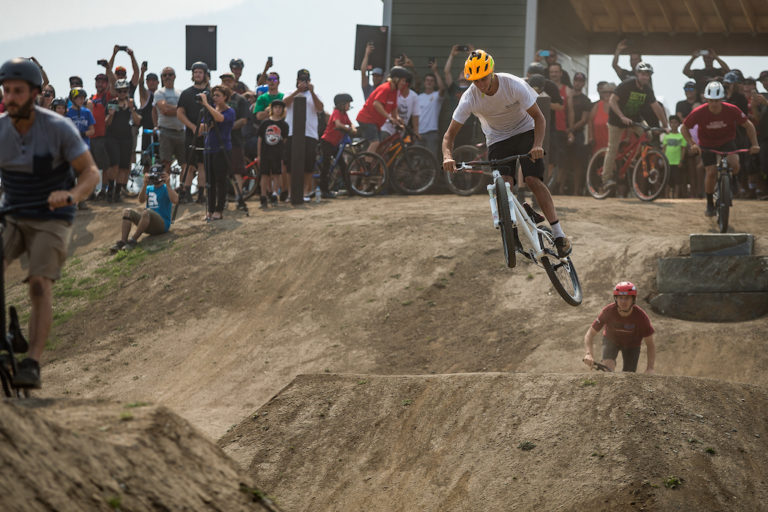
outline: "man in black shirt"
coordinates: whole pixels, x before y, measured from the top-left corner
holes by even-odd
[[[696,83],[693,81],[687,81],[684,86],[684,92],[687,99],[677,102],[675,110],[676,114],[682,122],[692,110],[701,104],[698,99],[698,94],[696,88]]]
[[[581,195],[584,187],[585,172],[590,154],[590,147],[586,142],[584,128],[588,124],[592,103],[582,91],[586,83],[586,76],[580,72],[575,72],[573,79],[573,93],[568,104],[568,133],[567,138],[570,169],[573,178],[570,192],[575,195]]]
[[[691,57],[683,69],[683,74],[692,79],[696,82],[696,86],[699,93],[703,92],[708,82],[718,77],[722,77],[731,70],[729,66],[717,55],[713,49],[708,49],[704,50],[697,50],[693,52]],[[704,68],[691,70],[692,63],[701,55],[704,62]],[[715,60],[721,67],[715,69],[714,64]]]
[[[657,102],[652,88],[650,84],[653,71],[652,65],[642,62],[636,66],[635,77],[625,80],[614,90],[609,100],[608,141],[608,149],[605,159],[603,170],[603,189],[617,185],[614,177],[615,161],[622,136],[627,128],[640,121],[642,107],[646,105],[650,106],[665,129],[668,127],[668,121],[661,105]],[[643,132],[641,127],[632,128],[640,136]]]
[[[157,90],[159,85],[159,80],[157,74],[153,73],[146,74],[146,88],[144,82],[144,75],[148,69],[143,62],[141,69],[141,74],[139,78],[139,90],[140,104],[139,113],[142,117],[142,121],[140,127],[144,130],[154,130],[157,125],[157,114],[154,107],[154,94]],[[146,150],[152,142],[152,135],[142,132],[141,145],[142,151]]]
[[[185,179],[179,194],[179,202],[189,202],[191,198],[190,188],[196,172],[198,175],[198,203],[205,204],[205,171],[202,162],[202,153],[204,146],[205,129],[202,125],[201,117],[203,106],[197,101],[197,95],[203,92],[210,92],[209,82],[210,76],[207,64],[203,62],[195,62],[191,68],[193,85],[184,90],[180,95],[177,110],[177,117],[186,126],[185,143],[187,147],[187,167],[185,171]]]

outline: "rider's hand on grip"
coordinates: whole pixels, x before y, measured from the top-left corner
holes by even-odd
[[[592,355],[588,353],[584,356],[583,361],[587,366],[591,368],[592,367],[594,363],[594,359]]]
[[[456,165],[455,160],[451,159],[445,159],[443,162],[443,167],[444,171],[449,172],[456,172]]]

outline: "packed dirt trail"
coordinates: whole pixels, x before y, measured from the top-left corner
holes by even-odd
[[[542,394],[558,395],[558,386],[573,386],[589,370],[581,363],[583,334],[602,307],[610,302],[613,283],[630,279],[640,287],[639,305],[648,312],[657,331],[657,376],[617,381],[615,401],[632,402],[633,383],[650,382],[649,388],[671,400],[677,386],[683,386],[692,411],[697,407],[699,385],[702,395],[719,385],[714,381],[670,380],[663,376],[698,377],[761,387],[744,395],[750,401],[768,384],[766,342],[768,319],[739,323],[686,322],[653,314],[646,299],[654,293],[658,257],[689,254],[688,234],[715,232],[714,220],[705,218],[703,200],[659,200],[649,204],[630,199],[555,198],[561,222],[574,244],[573,260],[585,291],[581,307],[568,306],[554,291],[543,269],[522,262],[514,269],[504,268],[500,236],[492,227],[487,196],[462,197],[441,195],[419,197],[343,198],[318,204],[257,211],[254,203],[250,218],[232,210],[223,221],[203,224],[198,206],[184,206],[170,234],[140,242],[142,256],[108,293],[93,301],[72,292],[68,312],[61,312],[44,362],[42,398],[104,399],[120,402],[146,401],[172,409],[214,441],[237,428],[300,374],[421,375],[493,372],[532,374],[530,383],[547,381]],[[112,269],[107,249],[118,238],[120,210],[95,204],[90,212],[79,213],[67,275],[78,289],[94,286],[90,279]],[[768,202],[737,201],[732,212],[732,230],[755,234],[755,254],[768,254]],[[21,268],[16,263],[8,270],[10,302],[27,311]],[[263,445],[244,454],[231,440],[221,445],[245,468]],[[302,397],[328,392],[328,380],[303,380]],[[575,419],[556,416],[573,410],[549,410],[543,404],[539,410],[564,427]],[[288,478],[271,476],[267,479],[289,494]],[[446,382],[445,406],[454,409],[452,383]],[[319,470],[334,462],[329,458],[311,462]],[[422,409],[423,414],[441,416],[445,411]],[[351,424],[356,410],[345,409]],[[274,441],[290,438],[283,431]],[[643,350],[639,370],[646,368]],[[382,398],[372,394],[371,404]]]

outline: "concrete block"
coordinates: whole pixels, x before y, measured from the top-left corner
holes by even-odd
[[[752,254],[754,243],[754,239],[753,235],[746,233],[725,233],[721,234],[690,234],[690,248],[692,256],[748,256]]]
[[[768,291],[768,256],[701,256],[694,258],[679,257],[659,259],[657,279],[657,290],[662,293],[675,293],[683,291],[691,293],[714,292],[755,292]]]
[[[689,321],[722,322],[740,322],[753,320],[768,314],[768,292],[739,292],[735,293],[662,293],[649,300],[653,311],[663,315]]]

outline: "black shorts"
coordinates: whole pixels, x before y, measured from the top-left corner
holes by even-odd
[[[91,152],[98,169],[102,170],[106,170],[110,165],[109,155],[107,151],[107,139],[105,136],[91,138]]]
[[[187,129],[185,133],[185,146],[189,155],[189,159],[188,164],[192,166],[196,166],[199,164],[203,163],[203,149],[205,146],[205,136],[200,136],[194,139],[194,133]],[[190,150],[190,145],[194,145],[194,149]]]
[[[282,170],[282,159],[279,154],[271,155],[267,155],[262,152],[262,159],[259,166],[260,176],[280,175]],[[277,150],[281,153],[283,151]]]
[[[317,156],[317,140],[309,137],[305,137],[305,149],[303,171],[305,174],[313,172]],[[293,136],[287,139],[287,159],[286,161],[289,174],[291,171],[291,149],[293,140]]]
[[[132,137],[121,138],[109,137],[106,138],[106,147],[109,159],[110,166],[116,166],[120,169],[130,169],[131,165],[132,147],[133,140]]]
[[[229,169],[230,173],[230,176],[238,175],[243,176],[245,173],[245,164],[243,146],[237,146],[233,144],[232,149],[230,153],[230,158],[231,164]]]
[[[603,337],[602,346],[602,359],[615,361],[619,352],[622,354],[623,366],[622,371],[627,372],[636,372],[641,348],[640,346],[629,348],[621,347],[606,337]]]
[[[493,144],[489,147],[489,160],[500,159],[510,156],[524,154],[528,153],[533,146],[534,136],[534,131],[530,130]],[[544,160],[540,159],[533,161],[528,158],[520,159],[523,177],[535,177],[543,181],[544,171]],[[499,170],[502,175],[511,176],[516,180],[515,175],[516,166],[513,163]]]
[[[701,148],[702,152],[702,161],[704,166],[713,166],[717,164],[717,155],[716,154],[706,150],[707,149],[713,149],[717,151],[726,152],[731,151],[735,151],[737,148],[735,140],[732,140],[727,143],[722,145],[718,147],[710,148]]]

